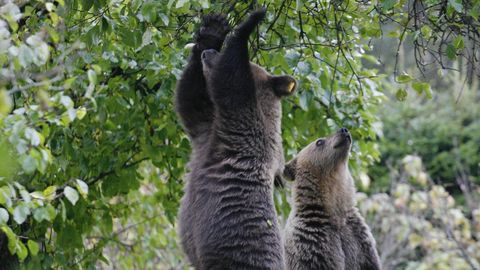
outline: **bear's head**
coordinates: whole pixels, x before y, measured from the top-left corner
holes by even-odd
[[[306,172],[318,179],[324,179],[340,173],[345,170],[348,170],[348,158],[350,151],[352,141],[350,133],[346,128],[343,128],[334,134],[325,138],[320,138],[308,145],[300,151],[295,158],[290,161],[286,166],[284,172],[285,176],[293,180],[296,179],[297,174]]]
[[[308,145],[297,154],[297,156],[286,164],[284,172],[285,177],[294,181],[293,186],[293,195],[297,203],[319,203],[325,207],[325,211],[335,215],[351,208],[355,203],[354,195],[355,189],[351,175],[348,168],[348,157],[350,152],[352,141],[351,135],[346,128],[342,128],[334,134],[325,138],[320,138]]]

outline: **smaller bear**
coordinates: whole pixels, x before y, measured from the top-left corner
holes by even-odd
[[[312,269],[333,269],[337,270],[346,269],[381,269],[379,257],[375,247],[375,241],[367,225],[355,205],[356,203],[354,198],[355,190],[352,177],[348,168],[348,159],[352,141],[349,131],[344,127],[329,137],[316,140],[303,149],[296,157],[286,164],[284,173],[287,178],[294,180],[292,197],[293,201],[292,211],[289,216],[285,230],[285,256],[287,269],[303,270]]]

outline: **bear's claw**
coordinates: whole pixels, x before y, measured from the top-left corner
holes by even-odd
[[[197,48],[201,51],[208,49],[214,49],[220,51],[222,45],[224,41],[226,36],[230,30],[230,27],[227,19],[225,15],[219,14],[208,14],[203,16],[201,25],[195,36],[195,41]]]

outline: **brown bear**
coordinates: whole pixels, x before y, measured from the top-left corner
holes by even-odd
[[[223,49],[218,53],[228,28],[224,16],[213,15],[205,17],[197,34],[192,56],[178,84],[176,100],[177,111],[186,131],[193,143],[193,152],[190,162],[186,185],[179,212],[179,233],[182,246],[190,262],[197,270],[208,269],[266,269],[279,270],[284,269],[284,253],[273,198],[273,187],[274,177],[284,166],[280,124],[281,116],[281,98],[295,91],[296,81],[289,76],[273,76],[260,67],[249,62],[248,47],[248,38],[266,14],[264,9],[252,13],[244,22],[237,26],[227,40]]]
[[[381,268],[375,245],[375,241],[367,225],[355,205],[355,190],[352,178],[348,168],[348,158],[350,151],[352,139],[350,134],[346,128],[342,128],[336,133],[326,138],[319,139],[305,147],[295,158],[285,165],[285,176],[293,180],[292,207],[285,230],[285,256],[287,269],[298,270],[321,269],[330,269],[334,270],[377,269]]]

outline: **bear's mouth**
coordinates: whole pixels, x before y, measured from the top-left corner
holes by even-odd
[[[218,53],[216,50],[212,49],[207,49],[209,50],[204,50],[201,55],[201,60],[203,65],[209,68],[210,68],[213,66],[214,62],[218,55]]]
[[[350,145],[352,140],[350,134],[342,134],[340,139],[338,141],[334,146],[334,148],[340,148],[338,147],[348,146]]]

